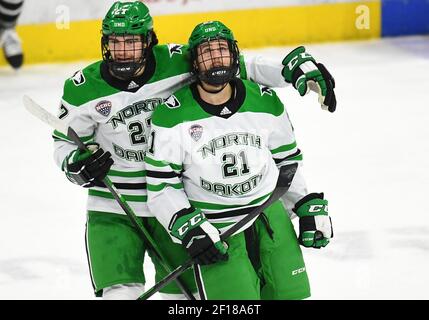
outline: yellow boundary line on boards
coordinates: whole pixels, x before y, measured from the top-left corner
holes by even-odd
[[[233,30],[235,36],[241,48],[249,48],[298,44],[313,42],[336,41],[358,39],[367,39],[380,37],[381,31],[381,5],[379,0],[368,2],[337,3],[316,5],[213,12],[158,16],[154,17],[155,30],[161,43],[186,43],[189,35],[195,25],[201,22],[211,20],[220,20]],[[100,38],[101,20],[91,20],[89,21],[71,21],[69,29],[58,29],[55,23],[17,26],[17,30],[22,39],[25,57],[25,64],[82,60],[94,60],[100,58]],[[360,4],[369,7],[370,19],[370,28],[359,30],[355,25],[357,16],[356,9]],[[0,66],[5,64],[4,58],[0,55]]]

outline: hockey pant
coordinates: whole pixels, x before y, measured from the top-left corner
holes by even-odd
[[[271,206],[256,220],[254,224],[243,232],[233,236],[227,240],[229,257],[228,261],[220,262],[206,266],[195,266],[194,271],[199,293],[202,299],[267,299],[271,300],[302,299],[310,297],[310,287],[301,250],[291,221],[279,200]]]
[[[102,296],[103,289],[122,284],[145,284],[145,277],[143,267],[144,256],[146,251],[153,255],[136,231],[129,218],[124,215],[102,212],[89,211],[87,216],[86,233],[86,243],[87,255],[94,292],[98,297]],[[171,267],[175,268],[188,258],[187,253],[181,245],[173,243],[169,236],[155,218],[138,218],[143,219],[143,223],[155,241],[161,251],[168,259]],[[188,270],[181,277],[190,291],[197,292],[192,271]],[[170,294],[177,294],[182,293],[173,281],[160,292]],[[156,281],[160,280],[159,275],[162,271],[158,271]],[[160,264],[156,262],[155,267],[161,269]]]

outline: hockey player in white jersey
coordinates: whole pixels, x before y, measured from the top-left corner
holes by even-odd
[[[95,294],[107,298],[134,299],[141,294],[145,280],[142,267],[146,244],[141,240],[123,211],[100,181],[107,175],[112,181],[136,214],[143,220],[152,236],[166,245],[162,249],[164,254],[171,259],[170,265],[177,265],[186,258],[186,251],[179,245],[171,242],[169,236],[149,211],[147,205],[146,171],[144,161],[152,113],[159,104],[172,93],[193,80],[188,60],[188,49],[186,45],[159,45],[153,29],[152,19],[147,8],[143,3],[137,1],[125,3],[117,2],[108,10],[102,26],[102,52],[103,60],[96,62],[77,72],[65,82],[59,114],[59,118],[74,129],[93,152],[81,152],[62,132],[54,131],[55,161],[71,181],[88,189],[86,237],[88,258]],[[240,56],[240,78],[250,78],[264,84],[274,86],[283,86],[297,78],[306,79],[305,83],[318,83],[319,92],[323,98],[322,105],[332,104],[333,87],[330,78],[318,64],[308,60],[308,56],[292,53],[285,60],[285,66],[280,63],[272,64],[261,58],[247,60]],[[154,260],[157,281],[166,275],[155,255]],[[184,274],[185,281],[191,290],[196,290],[192,273]],[[174,283],[162,290],[167,294],[181,294]],[[313,64],[312,72],[303,73],[299,66]],[[169,104],[173,107],[177,101],[169,100]],[[287,65],[293,57],[293,64]]]
[[[239,64],[239,51],[231,31],[222,23],[216,21],[199,24],[191,34],[189,44],[193,69],[199,81],[183,88],[171,96],[153,112],[151,139],[146,159],[148,194],[148,206],[176,243],[181,243],[195,261],[194,272],[201,299],[301,299],[310,296],[309,284],[299,243],[305,246],[318,248],[326,246],[333,235],[331,223],[323,193],[308,193],[300,169],[293,178],[292,185],[283,200],[291,211],[299,217],[300,233],[297,240],[289,217],[279,202],[270,208],[227,240],[227,244],[220,242],[220,231],[225,230],[267,199],[275,187],[280,167],[300,163],[303,157],[297,146],[292,126],[285,108],[274,91],[264,86],[235,77]]]

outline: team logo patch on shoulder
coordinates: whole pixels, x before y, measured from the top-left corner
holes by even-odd
[[[96,111],[100,113],[102,115],[107,117],[110,113],[111,112],[112,104],[110,101],[104,100],[97,103],[97,105],[95,107]]]
[[[268,87],[258,84],[260,91],[262,97],[265,94],[267,94],[271,96],[273,95],[273,90]]]
[[[182,49],[183,45],[177,44],[168,44],[168,46],[170,58],[175,54],[182,54]]]
[[[203,128],[202,126],[197,124],[198,125],[193,125],[189,128],[189,132],[194,141],[198,141],[201,137],[203,132]]]
[[[171,95],[166,99],[164,103],[166,104],[168,108],[173,109],[180,107],[181,104],[180,103],[178,99],[173,95]]]
[[[69,113],[68,109],[62,104],[61,104],[58,117],[60,118],[58,119],[64,119]]]
[[[83,73],[82,70],[78,70],[71,78],[71,79],[76,86],[79,86],[85,83],[85,78]]]

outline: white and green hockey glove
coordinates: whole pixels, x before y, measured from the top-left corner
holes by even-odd
[[[63,163],[63,170],[70,181],[76,184],[87,188],[95,186],[104,186],[101,181],[107,174],[113,163],[110,152],[104,152],[97,143],[86,143],[88,150],[84,151],[77,149],[71,152],[66,158]]]
[[[284,67],[282,70],[282,74],[286,82],[291,83],[301,96],[307,94],[310,89],[318,93],[319,99],[322,109],[332,112],[336,111],[336,99],[334,90],[335,86],[335,80],[322,63],[316,63],[315,59],[308,53],[306,52],[304,47],[300,46],[292,51],[283,59],[282,63]]]
[[[323,193],[311,193],[306,196],[296,203],[293,210],[299,218],[299,238],[298,236],[299,243],[305,247],[321,248],[326,246],[333,237],[333,232],[331,219],[328,214],[328,201],[322,198],[324,197]]]
[[[180,240],[182,244],[197,264],[205,265],[215,263],[219,261],[226,261],[228,257],[226,246],[221,242],[219,230],[210,223],[208,221],[201,210],[192,207],[181,210],[174,215],[169,226],[170,233],[176,238]]]

